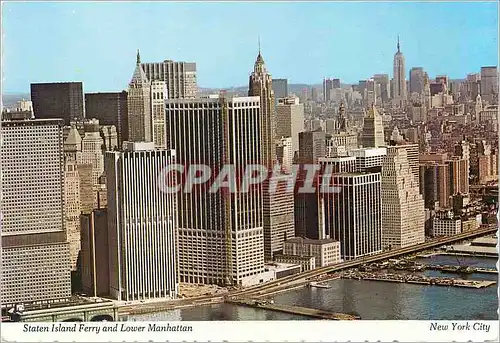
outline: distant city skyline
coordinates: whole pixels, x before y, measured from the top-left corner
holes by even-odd
[[[444,73],[452,79],[465,77],[467,73],[479,72],[481,66],[498,65],[498,6],[496,2],[442,3],[298,3],[110,3],[20,3],[3,3],[3,57],[3,93],[29,93],[30,82],[45,82],[84,81],[84,92],[120,91],[127,88],[135,66],[136,50],[140,49],[143,62],[160,62],[167,59],[197,63],[198,87],[211,88],[228,88],[246,85],[258,51],[258,37],[260,36],[262,54],[268,70],[274,78],[288,78],[290,83],[320,84],[324,77],[340,78],[344,83],[354,83],[378,73],[388,73],[392,78],[392,65],[399,33],[402,52],[406,60],[406,79],[411,67],[423,67],[431,77]]]

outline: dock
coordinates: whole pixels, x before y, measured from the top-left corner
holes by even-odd
[[[464,273],[468,274],[475,273],[496,274],[499,272],[495,269],[486,268],[480,267],[464,267],[452,265],[424,265],[422,266],[426,269],[433,270],[437,270],[445,272],[460,273]]]
[[[322,310],[314,309],[292,305],[277,304],[269,301],[258,300],[252,299],[235,298],[231,299],[227,299],[226,303],[242,306],[257,308],[285,313],[305,316],[318,319],[329,320],[356,320],[361,317],[353,315],[341,313],[336,313]]]
[[[485,288],[490,286],[496,284],[496,281],[482,280],[468,280],[437,277],[429,277],[418,275],[392,274],[388,273],[378,273],[356,272],[349,272],[351,273],[346,273],[341,277],[348,279],[365,280],[386,282],[407,283],[425,285],[446,286],[450,286],[474,288]]]

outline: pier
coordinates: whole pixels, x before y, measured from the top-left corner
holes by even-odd
[[[429,277],[418,275],[402,274],[380,273],[372,273],[351,271],[343,274],[342,278],[350,279],[390,282],[403,283],[408,283],[425,285],[448,286],[476,288],[484,288],[496,284],[496,281],[480,280],[470,280],[454,279],[438,277]]]
[[[339,313],[335,313],[327,311],[296,306],[292,305],[277,304],[271,301],[238,298],[238,299],[232,298],[234,299],[227,299],[226,303],[242,306],[257,308],[285,313],[305,316],[318,319],[329,320],[356,320],[361,318],[354,315]]]
[[[478,267],[466,267],[450,265],[424,265],[422,266],[426,269],[433,270],[437,270],[445,272],[458,273],[463,273],[468,274],[475,273],[496,274],[499,272],[495,269],[484,268]]]

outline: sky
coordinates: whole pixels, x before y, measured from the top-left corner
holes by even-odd
[[[258,41],[260,35],[261,49],[268,70],[274,78],[288,78],[290,83],[320,84],[325,76],[339,78],[345,83],[356,83],[377,73],[387,73],[392,76],[392,66],[398,34],[406,61],[407,76],[411,67],[424,67],[431,77],[442,74],[455,78],[464,78],[467,73],[479,72],[481,65],[498,65],[498,4],[494,2],[433,2],[429,3],[333,2],[217,2],[211,3],[189,2],[3,2],[2,15],[2,68],[4,93],[29,93],[31,82],[83,81],[85,92],[121,91],[126,88],[135,68],[136,50],[140,49],[142,62],[158,62],[168,59],[197,63],[198,86],[218,88],[246,85],[258,51]]]

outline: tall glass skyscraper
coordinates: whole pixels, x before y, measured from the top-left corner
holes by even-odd
[[[201,186],[194,186],[191,192],[178,192],[179,253],[180,282],[215,284],[244,284],[264,270],[264,253],[262,211],[262,189],[260,185],[251,189],[245,193],[232,193],[225,189],[221,189],[216,192],[209,192],[209,187]],[[179,163],[186,166],[193,164],[202,164],[210,166],[214,179],[224,166],[228,164],[234,166],[237,178],[248,164],[260,164],[262,160],[262,149],[260,131],[260,96],[227,98],[222,97],[216,98],[184,99],[167,100],[166,105],[166,139],[168,148],[175,149]]]

